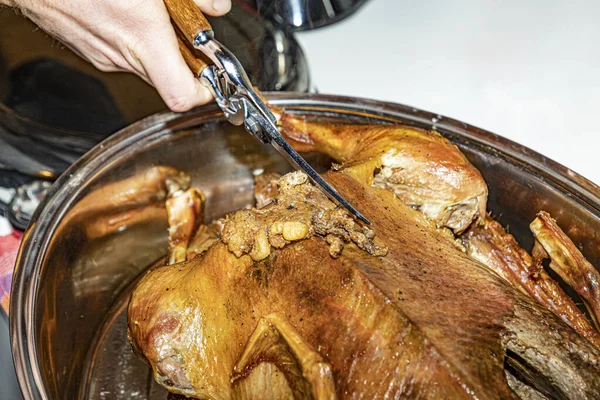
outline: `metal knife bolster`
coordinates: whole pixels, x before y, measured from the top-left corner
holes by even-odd
[[[215,97],[216,101],[223,110],[227,119],[235,125],[240,125],[245,122],[248,116],[245,111],[250,105],[267,120],[276,123],[276,118],[256,93],[243,67],[235,55],[213,37],[213,31],[201,31],[196,36],[193,42],[194,47],[201,51],[212,60],[214,64],[204,69],[199,78],[205,81]]]
[[[351,205],[308,164],[291,146],[282,136],[276,126],[276,118],[255,91],[242,65],[230,51],[213,38],[213,31],[201,31],[196,36],[193,42],[194,47],[201,51],[215,63],[203,70],[200,77],[213,93],[217,103],[223,111],[226,118],[234,125],[244,125],[245,129],[264,143],[271,144],[281,154],[297,169],[302,171],[332,200],[339,205],[349,210],[352,215],[370,226],[370,221]]]

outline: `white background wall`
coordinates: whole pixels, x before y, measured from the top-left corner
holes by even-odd
[[[343,94],[398,102],[454,118],[491,131],[525,145],[557,161],[600,185],[600,126],[600,1],[519,0],[370,0],[351,17],[329,27],[297,34],[307,55],[314,83],[321,93]]]

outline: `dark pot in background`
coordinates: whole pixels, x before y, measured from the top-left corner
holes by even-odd
[[[350,15],[366,2],[366,0],[246,0],[253,4],[261,16],[266,17],[274,21],[279,25],[291,31],[299,31],[315,29],[332,24]]]

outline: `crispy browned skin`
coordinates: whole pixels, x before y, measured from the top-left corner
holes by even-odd
[[[75,207],[73,212],[69,218],[82,223],[87,235],[91,238],[101,237],[140,222],[153,220],[160,221],[164,219],[165,215],[164,201],[176,191],[188,189],[190,182],[189,176],[183,172],[169,166],[157,166],[143,170],[132,176],[102,187],[97,187],[83,198]]]
[[[186,260],[190,241],[194,238],[199,226],[203,223],[204,217],[204,205],[205,199],[203,194],[197,190],[192,188],[185,191],[179,191],[167,200],[165,205],[167,210],[169,226],[169,248],[167,257],[169,265]]]
[[[600,333],[594,329],[583,313],[579,310],[570,296],[566,294],[556,281],[552,279],[540,264],[536,264],[530,255],[520,247],[512,235],[508,234],[499,223],[495,221],[488,216],[483,224],[474,226],[462,236],[463,241],[468,254],[475,259],[480,261],[509,282],[515,287],[528,294],[538,302],[560,318],[600,349]]]
[[[342,398],[374,398],[388,393],[411,398],[515,398],[505,381],[503,366],[505,345],[530,358],[538,346],[532,340],[540,340],[561,364],[561,370],[545,371],[549,380],[567,385],[562,375],[579,384],[560,387],[564,392],[589,398],[599,386],[598,352],[550,314],[439,237],[419,213],[394,200],[391,193],[361,185],[345,174],[335,173],[327,176],[354,204],[363,205],[368,218],[378,227],[377,237],[390,248],[387,256],[378,259],[350,245],[337,260],[329,256],[329,246],[323,239],[314,236],[272,252],[261,263],[254,262],[247,254],[238,259],[221,241],[210,248],[206,254],[191,261],[157,269],[143,278],[132,297],[129,310],[130,334],[137,351],[154,367],[158,380],[175,392],[197,396],[210,393],[217,397],[230,398],[236,391],[228,380],[257,323],[263,317],[278,313],[291,324],[311,348],[317,350],[332,366],[337,394]],[[569,337],[570,343],[552,338],[551,329],[558,329]]]
[[[448,227],[458,234],[465,230],[475,218],[484,218],[487,198],[487,187],[479,171],[471,165],[462,153],[457,148],[436,132],[430,132],[408,127],[393,125],[348,125],[316,123],[308,121],[301,117],[284,114],[281,120],[282,130],[290,139],[292,144],[300,151],[316,151],[324,153],[341,163],[347,168],[353,168],[354,175],[360,182],[393,191],[407,205],[417,208],[440,227]]]
[[[330,257],[328,243],[315,236],[271,253],[262,263],[255,263],[248,255],[237,259],[223,243],[216,244],[202,258],[156,270],[147,275],[137,288],[131,301],[129,317],[132,340],[152,365],[161,365],[159,352],[166,350],[157,343],[177,348],[183,358],[188,383],[200,394],[199,388],[228,397],[233,392],[228,379],[259,318],[276,313],[281,314],[301,333],[303,340],[326,357],[333,367],[337,393],[341,396],[361,393],[370,398],[390,393],[437,399],[444,395],[454,398],[470,398],[467,388],[484,397],[512,396],[504,380],[501,357],[491,358],[490,353],[501,355],[500,336],[504,331],[500,323],[511,314],[511,298],[502,295],[465,313],[457,304],[472,303],[479,294],[466,288],[472,278],[494,293],[502,286],[495,278],[476,265],[472,276],[460,279],[463,290],[451,290],[454,295],[441,297],[432,290],[424,292],[422,284],[427,281],[435,285],[446,277],[439,270],[439,256],[449,256],[461,262],[468,260],[449,245],[439,244],[427,229],[428,223],[414,224],[421,216],[393,201],[390,210],[381,209],[369,215],[386,239],[396,244],[397,251],[379,260],[357,249],[337,259]],[[433,239],[441,253],[407,251],[409,235],[418,235],[424,241]],[[468,331],[473,330],[490,334],[495,340],[478,341],[481,347],[474,348]],[[423,266],[407,275],[402,269],[419,262]],[[410,220],[410,226],[400,238],[395,232]],[[427,312],[412,313],[433,300],[436,307],[427,306]],[[385,291],[378,289],[371,280],[385,283]],[[423,280],[428,270],[439,278]],[[391,212],[399,218],[394,222],[384,216]],[[349,179],[345,187],[358,186]],[[439,332],[440,325],[453,331]],[[408,315],[399,310],[399,306],[410,311]],[[390,285],[389,279],[402,281]],[[201,336],[202,345],[195,344]]]
[[[518,398],[507,382],[504,369],[505,360],[521,378],[519,393],[541,393],[550,398],[594,399],[600,390],[600,352],[559,319],[482,264],[465,254],[440,227],[459,233],[484,216],[486,185],[458,150],[437,135],[400,127],[368,127],[312,126],[307,149],[325,151],[346,165],[324,176],[372,221],[374,229],[361,227],[327,199],[296,172],[279,180],[277,198],[262,209],[242,210],[224,220],[221,240],[192,260],[150,271],[140,282],[132,296],[128,312],[130,337],[136,352],[152,366],[157,380],[171,391],[198,398],[246,399],[251,398],[342,398],[505,399]],[[373,188],[391,150],[395,150],[388,175]],[[419,205],[400,193],[408,186],[417,187]],[[425,190],[430,181],[441,193],[430,200]],[[453,183],[471,188],[464,192]],[[423,158],[410,153],[425,151]]]
[[[538,214],[536,219],[531,223],[530,227],[536,239],[541,245],[551,260],[550,267],[560,275],[562,279],[574,289],[585,300],[590,313],[595,320],[597,325],[600,320],[600,274],[596,268],[588,262],[576,246],[560,228],[554,219],[547,213],[542,211]]]
[[[313,123],[300,117],[283,114],[281,121],[284,132],[294,141],[295,147],[305,151],[321,151],[344,164],[362,182],[393,191],[406,205],[414,206],[435,222],[437,226],[450,228],[457,234],[461,234],[471,225],[471,230],[461,236],[468,255],[482,262],[517,288],[531,296],[600,348],[600,335],[573,301],[543,269],[541,265],[534,263],[528,253],[495,221],[481,213],[487,199],[487,189],[481,175],[466,159],[462,153],[438,134],[405,127],[389,126],[361,126]],[[564,250],[563,260],[573,261],[562,269],[555,261],[555,269],[563,271],[572,270],[570,274],[577,282],[565,281],[592,299],[588,302],[594,314],[600,311],[600,295],[597,282],[598,271],[586,261],[573,245],[561,244],[560,250]],[[395,168],[389,166],[386,173],[385,161],[390,159],[390,151],[394,152]],[[571,243],[566,235],[555,233],[560,243]],[[482,224],[471,224],[477,217]],[[555,247],[554,253],[560,252]],[[380,169],[379,173],[372,172]]]
[[[106,214],[107,210],[111,212],[121,212],[127,210],[139,208],[147,204],[163,202],[176,191],[189,187],[190,179],[188,175],[174,168],[166,166],[158,166],[150,168],[130,177],[95,190],[84,198],[79,205],[88,218],[97,214]]]

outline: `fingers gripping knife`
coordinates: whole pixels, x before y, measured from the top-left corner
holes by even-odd
[[[212,28],[193,0],[163,0],[178,32],[180,50],[192,72],[207,82],[217,103],[223,111],[226,118],[234,125],[244,125],[245,129],[264,143],[269,143],[297,169],[302,170],[332,200],[349,210],[351,214],[365,223],[370,224],[368,220],[350,204],[309,165],[286,141],[277,129],[275,117],[254,89],[241,64],[229,50],[214,39]],[[201,59],[194,55],[182,38],[207,56],[215,65],[208,65]]]

